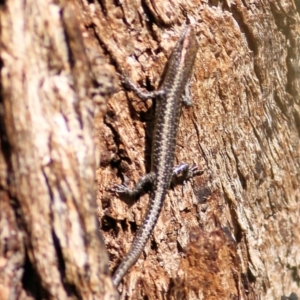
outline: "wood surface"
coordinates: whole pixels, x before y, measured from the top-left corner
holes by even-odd
[[[119,287],[120,299],[275,299],[295,293],[300,297],[300,247],[299,186],[300,78],[299,74],[300,32],[299,2],[290,0],[240,1],[147,0],[143,1],[80,1],[11,0],[0,2],[0,146],[0,299],[119,299],[111,281],[110,274],[125,256],[142,221],[148,202],[147,193],[135,202],[120,198],[107,190],[115,183],[127,182],[131,186],[150,169],[151,132],[153,125],[154,105],[151,100],[143,102],[120,84],[117,73],[125,72],[144,89],[153,90],[158,87],[164,66],[186,22],[194,25],[200,45],[191,85],[194,106],[184,109],[180,121],[175,164],[183,162],[197,165],[204,172],[187,183],[170,189],[154,232],[137,264],[130,270]]]

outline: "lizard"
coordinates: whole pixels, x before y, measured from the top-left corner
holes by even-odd
[[[151,164],[151,171],[140,179],[135,188],[131,190],[125,185],[121,185],[117,186],[112,190],[120,194],[125,194],[131,197],[137,197],[144,188],[145,184],[152,183],[152,188],[150,195],[150,201],[143,221],[132,244],[130,251],[118,267],[113,276],[113,282],[115,286],[118,286],[124,276],[131,266],[135,264],[144,248],[156,224],[173,177],[182,172],[186,172],[188,178],[194,176],[198,171],[197,167],[191,167],[186,164],[182,164],[174,168],[174,158],[177,134],[180,116],[183,103],[190,106],[191,102],[186,96],[188,96],[189,81],[191,76],[199,45],[197,41],[195,30],[192,25],[187,25],[183,31],[169,58],[165,69],[164,76],[159,89],[153,92],[144,92],[139,88],[127,77],[123,77],[125,85],[134,92],[140,99],[145,100],[151,98],[155,98],[156,102],[154,128],[152,141]]]

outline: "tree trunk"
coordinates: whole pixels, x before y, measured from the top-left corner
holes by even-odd
[[[299,267],[300,263],[299,212],[299,103],[300,81],[299,77],[300,29],[299,6],[293,1],[236,2],[148,1],[95,2],[63,1],[52,3],[43,0],[27,1],[10,0],[0,3],[1,23],[1,129],[0,288],[1,299],[104,299],[117,296],[111,282],[107,254],[101,235],[110,254],[110,271],[114,270],[127,253],[144,215],[148,202],[148,194],[142,196],[136,203],[128,202],[109,192],[109,187],[125,180],[131,186],[150,169],[151,134],[154,108],[151,100],[143,102],[117,83],[116,71],[129,74],[132,80],[149,90],[157,88],[168,57],[186,23],[192,23],[196,30],[200,45],[192,79],[193,107],[183,109],[178,134],[175,165],[182,162],[197,165],[204,173],[184,185],[170,189],[161,214],[152,236],[138,262],[130,269],[119,288],[122,299],[278,299],[283,295],[288,296],[293,292],[300,295]],[[101,221],[101,234],[97,225],[96,204]],[[98,195],[96,200],[95,173],[100,158],[100,167],[96,173]]]
[[[195,26],[200,42],[191,89],[194,101],[192,108],[183,110],[180,124],[175,163],[185,162],[199,166],[205,172],[182,188],[178,186],[170,190],[152,237],[140,259],[125,277],[120,290],[131,299],[253,299],[257,298],[277,299],[292,292],[299,293],[298,267],[299,263],[299,182],[299,134],[297,127],[299,116],[299,78],[295,76],[299,66],[299,15],[293,2],[264,2],[248,4],[238,1],[234,3],[183,4],[170,8],[163,6],[158,9],[153,2],[140,7],[106,5],[107,16],[99,18],[99,28],[111,28],[98,35],[118,68],[127,72],[135,82],[148,89],[157,88],[164,65],[182,29],[186,16]],[[148,203],[148,195],[142,196],[136,204],[130,205],[104,190],[115,182],[120,183],[125,175],[131,187],[150,167],[151,129],[153,125],[153,107],[151,101],[143,103],[130,92],[122,90],[110,99],[102,133],[107,139],[107,148],[102,151],[106,156],[98,175],[102,200],[102,223],[106,244],[111,254],[112,270],[116,267],[129,250],[137,229],[141,223]],[[119,13],[123,19],[113,18]],[[124,19],[130,31],[123,26]]]
[[[78,4],[74,7],[69,3],[56,4],[45,1],[26,1],[12,0],[1,4],[1,178],[1,224],[0,228],[1,246],[0,299],[110,299],[117,295],[111,281],[108,265],[108,257],[103,240],[99,233],[99,226],[96,215],[96,204],[95,165],[93,135],[95,102],[101,95],[101,89],[95,92],[94,75],[86,51],[92,40],[83,40],[83,12]],[[100,53],[98,57],[98,67],[102,73],[106,70],[112,73]],[[96,79],[104,82],[105,76]]]

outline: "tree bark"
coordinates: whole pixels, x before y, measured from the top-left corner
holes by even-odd
[[[117,298],[117,293],[111,282],[108,264],[108,257],[103,240],[99,233],[99,226],[96,214],[95,160],[93,135],[94,111],[97,115],[101,114],[101,104],[96,111],[96,101],[104,102],[108,95],[110,87],[105,85],[105,76],[96,78],[104,85],[96,84],[94,71],[100,68],[100,73],[112,73],[99,52],[93,56],[98,65],[89,59],[86,53],[92,40],[83,39],[83,12],[77,2],[74,6],[69,2],[53,3],[45,1],[24,1],[14,0],[1,3],[1,222],[0,230],[1,244],[1,255],[0,290],[1,299],[108,299]]]
[[[3,299],[63,299],[67,298],[104,299],[117,296],[111,281],[105,244],[110,256],[110,271],[114,270],[128,251],[148,205],[148,195],[144,195],[135,203],[127,202],[107,190],[114,184],[128,181],[131,187],[150,167],[151,132],[154,108],[151,100],[143,102],[117,83],[116,72],[124,72],[146,89],[157,88],[168,57],[187,21],[195,26],[200,45],[191,85],[193,107],[183,109],[178,136],[175,163],[185,162],[196,165],[205,172],[183,186],[178,185],[170,190],[154,232],[138,262],[128,272],[119,288],[122,299],[275,299],[295,293],[299,295],[299,182],[299,100],[300,82],[299,77],[300,29],[299,6],[293,1],[230,2],[156,1],[87,2],[83,1],[27,1],[11,0],[0,3],[1,41],[1,128],[0,293]],[[101,234],[97,224],[96,200],[101,221]],[[96,177],[98,193],[96,198],[95,173]]]
[[[282,1],[246,3],[241,1],[200,3],[188,2],[173,2],[172,9],[162,5],[159,10],[154,6],[158,3],[145,1],[145,7],[124,4],[119,7],[107,4],[107,16],[99,18],[99,28],[111,28],[98,35],[119,70],[127,71],[133,80],[148,89],[156,89],[166,61],[183,27],[186,17],[195,25],[200,44],[191,90],[194,99],[193,108],[183,110],[179,131],[175,163],[186,162],[196,165],[205,172],[182,188],[178,186],[170,190],[152,237],[140,259],[124,278],[123,285],[120,289],[123,299],[223,299],[277,299],[292,292],[299,294],[299,234],[299,131],[297,127],[299,116],[299,14],[295,3]],[[129,250],[137,229],[141,223],[148,203],[148,194],[132,205],[104,190],[115,182],[128,181],[131,187],[150,167],[151,129],[153,125],[153,107],[151,101],[143,103],[131,93],[122,89],[110,99],[102,131],[107,138],[107,148],[101,152],[106,156],[98,173],[100,196],[102,200],[102,223],[106,244],[111,254],[112,270],[116,267]],[[123,18],[115,21],[118,12]]]

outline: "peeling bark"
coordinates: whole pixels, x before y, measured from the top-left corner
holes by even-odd
[[[154,106],[151,100],[143,102],[117,84],[116,72],[126,72],[137,83],[149,90],[157,88],[168,57],[187,19],[195,26],[200,45],[191,87],[193,107],[184,109],[181,117],[175,163],[185,162],[196,165],[205,172],[183,186],[178,185],[170,190],[154,232],[137,264],[128,272],[119,288],[121,299],[276,299],[293,292],[299,295],[299,181],[299,98],[300,8],[295,1],[212,1],[208,3],[193,1],[134,1],[108,2],[62,1],[58,2],[9,0],[0,3],[1,41],[1,79],[0,226],[0,293],[3,299],[104,299],[117,297],[110,278],[106,248],[110,255],[110,271],[114,270],[128,251],[148,205],[148,194],[144,195],[136,202],[126,202],[107,190],[112,185],[126,179],[131,186],[149,170]],[[101,225],[101,234],[97,222],[97,206]],[[96,198],[95,173],[98,191]]]
[[[108,257],[103,240],[100,236],[96,212],[95,160],[93,135],[95,104],[93,97],[95,86],[89,59],[86,53],[89,43],[82,40],[83,33],[79,25],[80,18],[71,5],[57,4],[44,1],[7,1],[1,5],[1,212],[1,258],[0,289],[1,299],[110,299],[117,296],[112,284],[108,267]],[[106,68],[102,55],[101,68]],[[95,95],[101,96],[100,88]]]
[[[202,4],[190,2],[180,9],[178,3],[174,4],[172,28],[162,28],[169,23],[157,17],[150,7],[148,13],[155,21],[149,23],[140,7],[134,9],[123,6],[125,22],[130,31],[113,19],[112,8],[108,8],[106,18],[99,18],[102,28],[116,22],[118,26],[110,25],[112,30],[98,35],[118,68],[129,73],[133,80],[148,89],[157,88],[163,68],[181,30],[186,15],[195,25],[201,45],[198,53],[191,91],[194,99],[193,108],[184,110],[181,118],[175,163],[186,162],[197,165],[204,170],[204,174],[182,188],[178,186],[170,190],[152,237],[140,259],[124,278],[121,298],[138,299],[230,299],[276,299],[294,292],[298,294],[299,244],[299,136],[298,125],[299,71],[298,59],[299,41],[299,15],[294,2],[262,2],[248,3],[236,2]],[[120,183],[125,177],[132,186],[150,167],[151,130],[153,123],[153,106],[151,101],[143,103],[130,92],[121,91],[110,99],[103,129],[111,149],[105,157],[111,157],[111,164],[107,159],[98,173],[99,180],[105,178],[99,185],[102,202],[102,226],[114,269],[128,251],[138,227],[141,223],[148,203],[148,195],[143,196],[135,204],[127,203],[104,190],[115,182]]]

